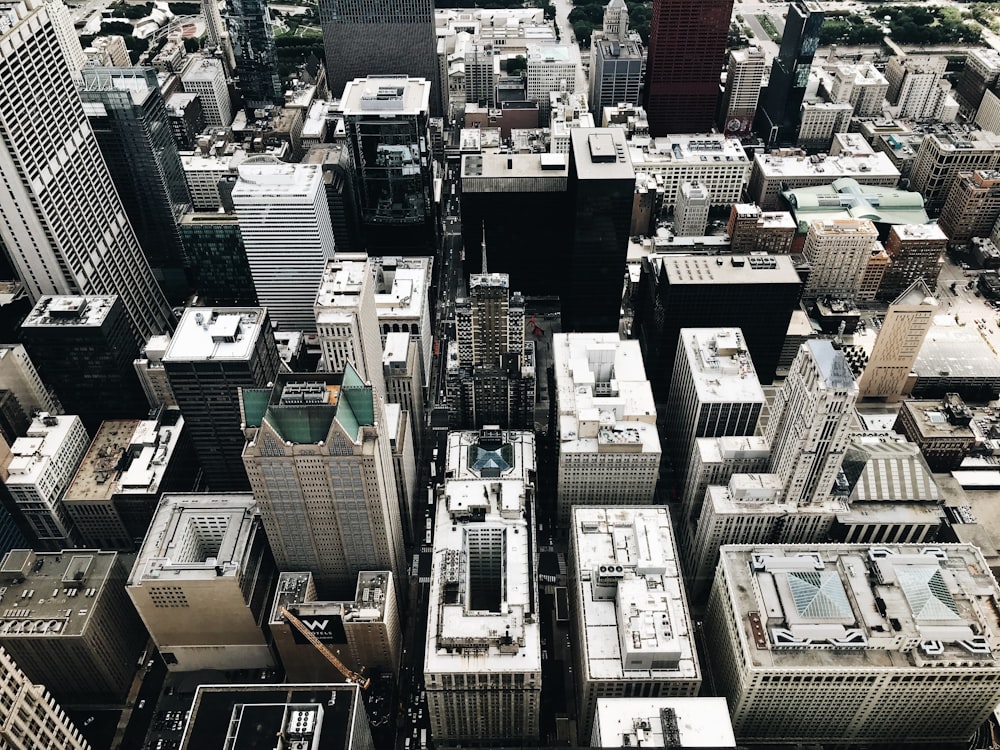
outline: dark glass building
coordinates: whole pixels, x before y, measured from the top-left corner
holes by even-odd
[[[176,224],[191,202],[169,117],[157,83],[157,71],[151,68],[132,67],[128,68],[84,68],[80,93],[84,103],[84,109],[127,215],[155,277],[170,302],[174,304],[182,302],[189,292],[185,271],[184,254]]]
[[[732,0],[654,0],[653,5],[646,69],[644,100],[651,135],[658,136],[674,133],[708,132],[713,128],[720,89],[720,76],[726,60],[727,40],[733,5]]]
[[[256,305],[258,300],[237,217],[231,213],[208,213],[190,212],[183,217],[179,229],[189,264],[193,286],[203,304],[234,305]]]
[[[271,105],[284,105],[284,98],[277,66],[277,57],[267,0],[229,0],[227,19],[236,66],[236,75],[246,110]]]
[[[306,154],[301,163],[320,164],[325,177],[325,188],[330,217],[338,252],[349,251],[364,251],[365,247],[356,177],[349,149],[346,144],[338,143],[314,145]]]

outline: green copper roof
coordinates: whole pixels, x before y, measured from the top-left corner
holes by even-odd
[[[270,389],[240,389],[241,405],[243,421],[248,427],[260,427],[265,414],[271,392]]]
[[[372,388],[364,383],[354,368],[348,364],[345,370],[341,388],[340,401],[337,413],[337,420],[353,440],[357,440],[360,425],[374,425],[374,408]]]

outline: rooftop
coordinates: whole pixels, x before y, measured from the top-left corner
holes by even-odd
[[[844,177],[825,185],[790,189],[782,193],[796,218],[800,231],[805,232],[809,223],[817,217],[864,219],[882,223],[911,226],[938,226],[927,224],[929,218],[924,208],[923,196],[918,192],[883,186],[862,186],[854,178]]]
[[[427,291],[431,281],[433,259],[429,257],[373,257],[372,261],[376,274],[375,303],[379,320],[406,319],[418,318],[423,314],[427,299]]]
[[[703,284],[707,285],[726,284],[801,284],[792,258],[786,255],[759,255],[722,257],[653,255],[650,262],[662,269],[670,284]]]
[[[699,402],[704,403],[716,401],[745,403],[750,402],[765,403],[765,398],[755,371],[742,331],[738,328],[685,328],[680,330],[679,341],[687,355]]]
[[[462,190],[474,192],[493,192],[497,190],[496,178],[519,178],[531,181],[531,185],[538,185],[541,178],[549,178],[555,186],[564,186],[568,175],[568,157],[564,154],[537,154],[521,153],[509,154],[485,152],[464,155],[462,161]],[[511,187],[504,183],[500,183],[500,189]],[[517,186],[527,190],[527,184]]]
[[[700,168],[720,167],[749,167],[750,162],[738,139],[728,138],[721,134],[677,134],[653,138],[645,137],[633,138],[629,149],[636,171],[643,171],[644,165],[659,166],[666,164],[681,166],[696,166]]]
[[[725,697],[668,697],[664,698],[598,698],[595,725],[601,731],[597,747],[612,748],[628,747],[707,748],[718,750],[737,747]]]
[[[342,100],[342,110],[345,117],[382,116],[392,115],[411,116],[429,112],[430,82],[420,78],[415,78],[384,76],[371,76],[366,78],[357,78],[346,84]]]
[[[974,326],[959,325],[951,315],[937,315],[934,319],[934,324],[927,333],[913,368],[919,378],[1000,378],[1000,363],[990,344],[985,341]]]
[[[275,199],[283,202],[309,200],[323,185],[323,172],[320,165],[312,164],[291,164],[283,162],[272,156],[250,156],[237,166],[239,177],[233,188],[232,196],[238,207],[241,200],[250,200]]]
[[[81,430],[82,426],[78,417],[70,415],[53,415],[42,413],[33,419],[25,436],[18,437],[10,447],[12,457],[6,468],[7,476],[3,482],[8,485],[36,485],[40,479],[50,468],[55,457],[61,453],[72,432]],[[75,460],[80,454],[66,457]],[[66,469],[56,464],[56,468]]]
[[[190,307],[185,310],[164,357],[164,362],[185,362],[211,360],[245,361],[251,357],[256,339],[261,333],[266,322],[266,309],[261,307],[231,308],[204,308]]]
[[[576,128],[570,130],[571,150],[571,157],[574,161],[576,172],[580,180],[626,180],[633,182],[635,177],[624,130],[620,128]]]
[[[940,504],[944,499],[917,445],[886,434],[863,434],[855,437],[845,454],[843,469],[852,488],[851,502],[926,502]]]
[[[61,296],[42,296],[31,310],[21,327],[34,328],[71,326],[78,327],[101,327],[118,298],[112,295],[100,296],[61,295]]]
[[[307,596],[311,574],[307,572],[285,572],[279,574],[278,585],[270,615],[270,623],[284,622],[285,618],[280,612],[281,607],[289,608],[300,617],[332,615],[342,618],[345,623],[380,622],[384,618],[386,602],[393,592],[392,575],[390,571],[361,571],[358,575],[355,599],[346,601],[308,601]]]
[[[832,156],[819,155],[807,156],[802,154],[784,155],[758,154],[754,157],[755,166],[768,179],[827,179],[831,181],[841,177],[869,178],[874,177],[899,179],[899,170],[895,167],[887,154],[881,152],[855,155],[849,152],[843,152]]]

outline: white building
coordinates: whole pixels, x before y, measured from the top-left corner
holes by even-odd
[[[435,519],[426,650],[423,668],[432,738],[437,745],[490,740],[504,744],[538,741],[541,688],[541,650],[537,582],[533,574],[536,555],[533,474],[535,470],[534,434],[485,428],[480,432],[450,432],[445,463],[448,478],[439,492]]]
[[[877,116],[882,115],[889,84],[886,77],[869,62],[854,65],[850,64],[840,64],[835,67],[830,90],[831,99],[836,102],[849,102],[853,107],[853,114],[858,117]]]
[[[0,344],[0,388],[11,390],[17,398],[18,402],[27,415],[41,411],[56,413],[61,411],[54,396],[46,388],[25,349],[23,344]]]
[[[954,100],[950,93],[950,85],[942,86],[943,78],[947,65],[947,59],[942,56],[905,56],[893,55],[887,62],[885,73],[889,86],[886,97],[894,107],[895,116],[900,118],[925,119],[939,119],[940,111],[945,99]]]
[[[162,405],[168,407],[177,406],[176,398],[163,365],[163,360],[171,339],[169,335],[157,335],[149,338],[142,350],[140,357],[133,361],[133,365],[151,408]]]
[[[206,126],[229,127],[233,120],[232,106],[223,65],[221,61],[214,58],[197,55],[192,55],[181,73],[182,86],[185,92],[200,94]]]
[[[385,398],[388,403],[397,404],[409,413],[417,441],[424,425],[424,404],[420,361],[418,344],[406,332],[394,332],[387,335],[382,350],[382,370],[386,391]]]
[[[802,294],[803,298],[813,298],[831,296],[836,298],[857,299],[864,273],[875,246],[881,251],[877,230],[870,219],[845,218],[841,219],[818,219],[811,222],[803,249],[803,255],[812,268]]]
[[[560,527],[565,528],[573,505],[634,505],[652,503],[659,472],[661,449],[655,424],[656,414],[655,405],[638,342],[623,340],[613,333],[555,333],[552,342],[559,430],[558,483],[557,511]]]
[[[674,214],[674,235],[679,236],[704,236],[708,222],[708,218],[711,201],[711,196],[705,185],[698,183],[683,182],[678,196]]]
[[[705,625],[717,691],[728,700],[735,735],[745,743],[812,743],[837,738],[838,742],[865,744],[919,743],[939,747],[967,742],[1000,701],[1000,665],[996,650],[1000,640],[1000,591],[979,549],[964,545],[909,545],[870,547],[859,545],[779,546],[724,546],[711,595]]]
[[[713,748],[717,750],[736,749],[736,743],[725,699],[717,697],[672,697],[668,698],[598,698],[593,733],[589,746],[596,748],[646,747],[683,748]]]
[[[671,208],[676,204],[683,182],[702,183],[710,193],[712,206],[721,206],[739,202],[748,178],[751,164],[738,139],[717,134],[671,135],[651,139],[648,134],[644,136],[633,136],[628,143],[630,155],[635,171],[661,177],[664,191],[663,208]]]
[[[750,133],[759,101],[763,81],[767,71],[767,61],[763,48],[752,46],[747,48],[730,51],[722,105],[723,118],[721,124],[724,132],[731,137],[739,137]]]
[[[81,420],[76,416],[57,416],[41,413],[32,422],[26,435],[14,441],[9,462],[0,469],[0,476],[33,534],[36,550],[55,551],[74,546],[77,537],[62,501],[63,495],[87,450],[89,438]]]
[[[576,677],[578,737],[592,737],[598,699],[616,697],[692,697],[698,694],[702,680],[686,598],[667,508],[660,506],[634,506],[630,507],[577,507],[572,510],[570,533],[570,566],[574,637],[573,644]]]
[[[799,147],[813,149],[824,149],[828,147],[834,135],[841,132],[847,132],[854,107],[850,102],[830,102],[819,100],[806,100],[800,108],[799,127],[796,143]]]
[[[547,46],[529,46],[527,53],[527,67],[526,71],[527,99],[538,103],[540,125],[548,125],[550,103],[549,92],[565,90],[569,92],[575,92],[578,63],[578,58],[568,46],[545,45]]]
[[[948,192],[959,173],[980,170],[996,170],[1000,165],[1000,134],[980,130],[953,132],[941,130],[927,135],[922,139],[911,170],[911,189],[923,194],[928,211],[941,210]]]
[[[247,258],[260,304],[268,308],[272,322],[280,329],[312,332],[317,328],[313,307],[326,263],[333,258],[335,244],[321,166],[311,164],[286,164],[272,157],[250,157],[239,166],[239,178],[233,190],[232,197],[246,251]]]
[[[83,50],[86,60],[86,65],[98,67],[129,67],[131,63],[129,52],[123,36],[116,35],[96,37],[92,40],[90,46]]]
[[[996,133],[1000,131],[1000,98],[989,89],[985,93],[975,116],[974,122],[980,129]]]
[[[200,212],[217,211],[223,208],[218,186],[220,181],[226,178],[234,178],[238,176],[238,167],[248,156],[243,149],[226,150],[224,142],[217,147],[207,142],[204,149],[188,152],[180,152],[181,164],[191,197],[193,210]]]
[[[78,35],[75,30],[72,16],[66,4],[59,0],[45,0],[46,7],[57,36],[61,50],[72,73],[77,76],[86,63],[86,57],[81,46]],[[124,64],[129,65],[130,61]]]

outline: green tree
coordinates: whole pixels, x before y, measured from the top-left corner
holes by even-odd
[[[520,72],[525,71],[527,66],[526,59],[523,55],[518,55],[514,58],[506,60],[506,71],[508,75],[518,75]]]

